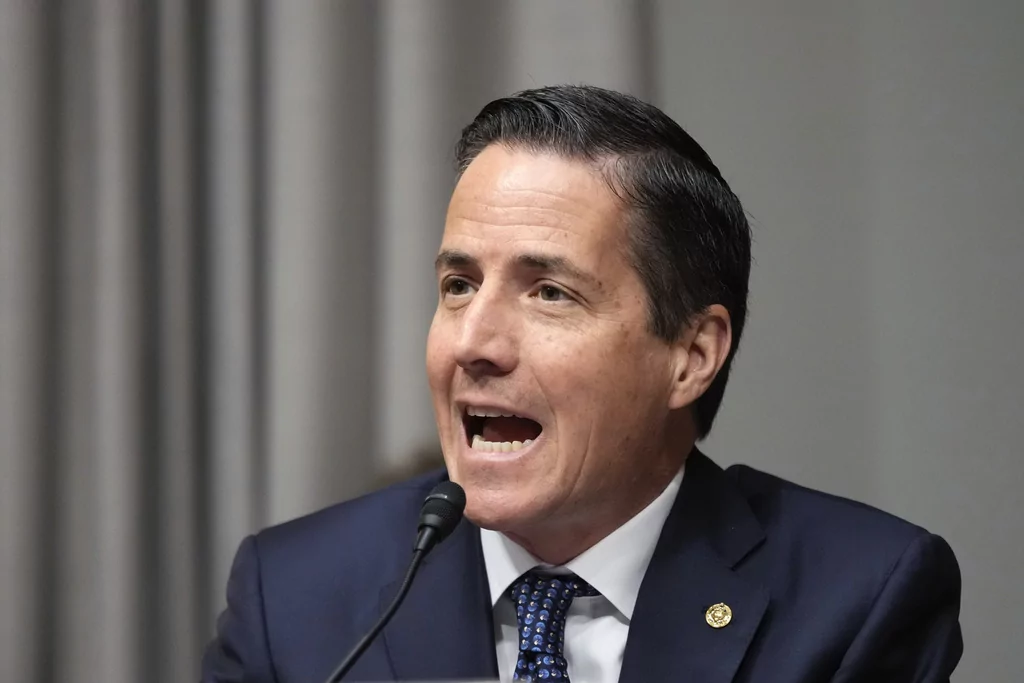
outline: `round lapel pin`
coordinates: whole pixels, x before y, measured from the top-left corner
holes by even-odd
[[[726,626],[732,621],[732,610],[726,603],[718,603],[709,607],[705,614],[706,622],[713,628],[719,629]]]

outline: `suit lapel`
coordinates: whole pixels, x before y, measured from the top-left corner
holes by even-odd
[[[387,650],[397,680],[466,679],[498,679],[492,613],[485,567],[479,539],[479,529],[465,519],[447,540],[433,551],[424,562],[404,603],[384,631]],[[386,609],[401,583],[400,579],[381,590],[381,610]]]
[[[620,683],[637,683],[656,680],[685,680],[706,683],[729,683],[733,678],[756,631],[770,599],[766,591],[739,578],[731,569],[764,540],[763,532],[745,500],[720,468],[695,449],[687,461],[685,477],[641,586],[630,627],[621,674]],[[732,609],[732,621],[722,628],[712,628],[704,617],[708,607],[723,602]]]

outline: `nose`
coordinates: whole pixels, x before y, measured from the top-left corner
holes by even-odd
[[[470,376],[476,377],[505,375],[513,371],[518,361],[518,341],[519,327],[513,304],[502,299],[500,293],[482,288],[464,310],[460,322],[460,328],[455,347],[455,360]]]

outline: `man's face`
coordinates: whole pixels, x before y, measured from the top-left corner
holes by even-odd
[[[672,347],[648,332],[646,293],[628,259],[627,236],[621,204],[595,170],[583,163],[493,145],[484,150],[465,171],[451,198],[436,271],[440,297],[427,344],[427,368],[441,441],[451,478],[466,488],[468,517],[483,527],[519,534],[551,525],[574,525],[600,514],[645,487],[645,479],[664,475],[669,457],[663,452],[670,391],[679,366]]]

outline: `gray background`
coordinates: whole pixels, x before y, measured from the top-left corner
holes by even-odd
[[[423,370],[423,344],[434,304],[432,264],[452,183],[451,148],[459,130],[486,101],[518,89],[557,82],[590,82],[631,92],[661,105],[706,147],[745,204],[756,232],[750,322],[718,425],[705,448],[720,463],[744,462],[805,484],[874,504],[946,536],[962,564],[965,650],[956,681],[1019,681],[1016,651],[1024,641],[1022,465],[1016,430],[1024,380],[1021,346],[1024,237],[1018,210],[1024,142],[1024,4],[1010,0],[854,2],[695,0],[689,2],[397,0],[334,2],[29,2],[0,0],[0,681],[192,681],[223,595],[230,559],[245,533],[371,489],[437,447]]]
[[[681,68],[661,75],[665,107],[699,132],[754,219],[756,242],[750,325],[723,414],[707,449],[724,461],[744,461],[808,485],[869,502],[944,535],[958,554],[964,581],[962,609],[966,650],[958,680],[1020,680],[1016,651],[1024,642],[1024,492],[1024,466],[1018,428],[1024,383],[1020,336],[1024,331],[1024,235],[1019,204],[1022,190],[1024,15],[1020,4],[915,2],[850,5],[834,12],[812,4],[788,13],[763,6],[740,27],[731,22],[738,3],[712,3],[688,24],[679,5],[676,25],[695,27],[661,43]],[[712,69],[699,55],[716,54]]]

